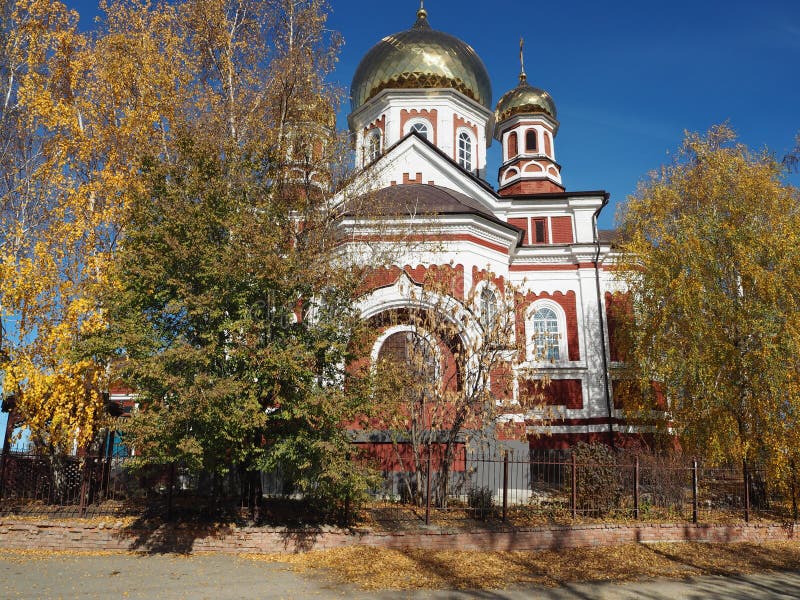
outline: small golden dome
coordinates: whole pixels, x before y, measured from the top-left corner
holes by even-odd
[[[520,76],[520,82],[517,87],[503,95],[498,102],[495,112],[496,123],[499,123],[518,114],[529,114],[544,113],[556,120],[556,106],[551,96],[545,91],[528,84],[526,77],[523,72]]]
[[[358,65],[351,84],[351,105],[353,112],[384,89],[445,88],[454,88],[487,108],[491,107],[491,83],[485,66],[473,48],[461,40],[446,33],[432,29],[428,23],[426,11],[421,8],[417,13],[417,21],[411,29],[387,36],[370,49]]]

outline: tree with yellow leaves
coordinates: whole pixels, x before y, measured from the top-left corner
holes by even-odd
[[[90,339],[110,326],[104,300],[120,286],[114,261],[138,201],[152,194],[152,171],[164,172],[181,161],[181,144],[188,139],[226,159],[222,168],[233,190],[241,167],[269,178],[271,184],[257,200],[288,214],[308,215],[316,210],[309,200],[334,183],[334,168],[322,167],[330,157],[344,155],[332,128],[335,94],[322,81],[334,62],[339,39],[325,28],[325,4],[317,0],[188,0],[180,3],[118,2],[100,4],[104,13],[93,35],[77,32],[78,15],[56,0],[3,0],[0,66],[2,93],[0,175],[0,309],[5,327],[0,368],[5,375],[4,392],[16,394],[18,415],[39,442],[61,450],[92,441],[102,415],[102,391],[109,376],[116,377],[104,347],[94,347]],[[310,249],[317,241],[310,216],[304,234],[295,241]],[[315,151],[315,165],[308,164],[309,129],[317,141],[330,134]]]
[[[108,216],[104,208],[89,203],[89,177],[77,177],[74,146],[81,133],[80,107],[72,91],[76,64],[72,59],[83,52],[85,41],[76,31],[77,16],[62,5],[40,0],[4,4],[3,32],[0,65],[2,73],[2,145],[0,190],[0,303],[5,325],[2,360],[5,390],[17,395],[17,410],[38,441],[62,449],[91,441],[100,406],[102,371],[92,359],[83,359],[73,354],[76,338],[94,332],[102,323],[87,292],[87,285],[97,282],[98,269],[103,260],[101,236]]]
[[[624,351],[628,392],[624,399],[630,414],[651,422],[654,414],[664,415],[662,426],[677,437],[684,448],[715,461],[767,461],[781,474],[795,456],[800,440],[800,254],[800,193],[785,182],[785,166],[767,151],[755,152],[737,142],[734,133],[725,125],[712,128],[707,135],[688,134],[674,162],[651,175],[621,209],[621,271],[630,291],[630,310],[625,312]]]

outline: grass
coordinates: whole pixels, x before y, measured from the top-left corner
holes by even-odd
[[[600,581],[620,582],[654,578],[686,578],[701,575],[732,575],[768,571],[795,570],[800,568],[800,542],[774,542],[761,544],[740,543],[728,544],[675,543],[669,544],[632,544],[600,548],[582,548],[537,552],[489,552],[467,551],[391,550],[359,546],[286,556],[277,554],[245,555],[249,559],[273,562],[288,562],[293,570],[300,572],[320,571],[337,581],[355,584],[364,590],[415,589],[499,589],[522,584],[557,586],[570,582]]]

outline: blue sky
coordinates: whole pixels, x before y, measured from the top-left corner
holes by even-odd
[[[613,202],[601,217],[601,227],[613,227],[616,203],[632,193],[645,174],[668,161],[682,139],[684,130],[705,131],[713,125],[727,120],[746,144],[758,148],[767,146],[780,156],[792,149],[800,124],[800,0],[674,0],[667,2],[567,0],[549,4],[510,0],[500,5],[474,0],[426,0],[431,26],[452,34],[471,44],[482,58],[492,78],[494,101],[517,84],[519,36],[526,38],[526,70],[531,84],[549,91],[556,102],[561,125],[556,142],[557,160],[561,163],[563,180],[568,190],[608,190]],[[360,58],[383,36],[412,26],[419,0],[384,2],[357,0],[333,0],[329,25],[343,34],[345,42],[334,78],[346,91]],[[82,28],[92,27],[97,2],[70,0],[66,3],[80,12]],[[495,142],[489,150],[488,180],[495,185],[500,149]],[[348,105],[345,101],[338,122],[343,129]]]

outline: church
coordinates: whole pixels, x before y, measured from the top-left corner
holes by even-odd
[[[519,408],[499,417],[513,426],[515,442],[531,448],[563,448],[580,441],[622,442],[626,432],[621,412],[615,406],[610,375],[618,362],[613,343],[613,316],[607,312],[620,285],[614,275],[613,232],[598,230],[597,219],[610,197],[602,190],[568,191],[555,153],[559,123],[552,96],[528,82],[521,57],[519,83],[494,103],[489,73],[471,45],[432,27],[422,6],[412,28],[383,38],[366,53],[355,71],[350,90],[351,110],[347,120],[354,143],[356,164],[371,204],[382,207],[383,217],[390,216],[392,233],[347,212],[342,223],[353,245],[366,238],[394,249],[391,261],[360,299],[362,316],[383,324],[370,352],[371,360],[403,351],[411,327],[396,318],[379,320],[391,312],[398,315],[420,303],[414,290],[423,286],[427,274],[449,272],[454,280],[450,301],[457,314],[479,316],[493,311],[504,287],[514,289],[517,340],[507,362],[507,393],[494,380],[488,384],[513,402],[533,377],[547,382],[540,397],[550,416],[542,420],[540,411]],[[487,179],[487,148],[496,140],[503,154],[495,188]],[[478,317],[476,328],[464,323],[462,336],[481,336],[480,325],[486,321]],[[423,248],[407,243],[409,238],[432,242]],[[362,433],[361,442],[381,438]],[[405,242],[397,242],[400,231],[406,232]]]

